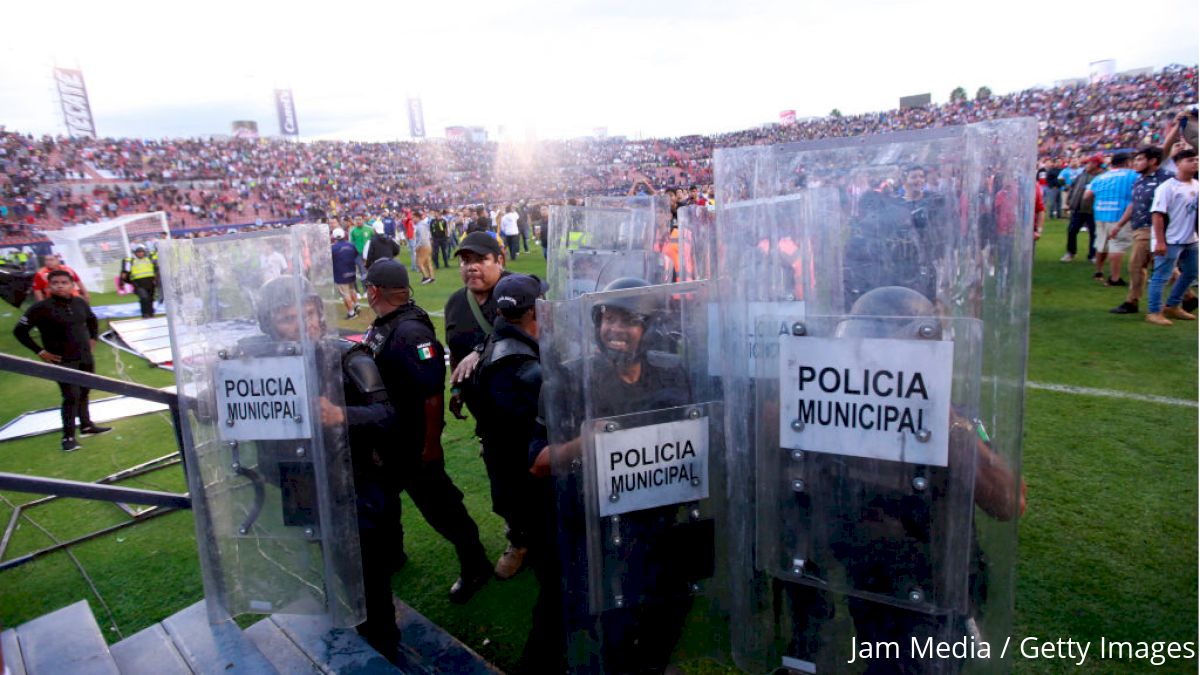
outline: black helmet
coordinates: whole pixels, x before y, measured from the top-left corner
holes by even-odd
[[[274,339],[279,339],[272,320],[273,313],[281,307],[294,306],[299,301],[316,303],[317,307],[323,309],[321,298],[312,284],[305,277],[294,275],[283,275],[266,282],[259,290],[256,300],[257,319],[261,330]],[[322,310],[321,317],[324,325],[324,314]],[[298,288],[300,298],[297,297]]]
[[[592,306],[591,315],[594,327],[595,340],[602,353],[616,362],[628,362],[641,357],[648,350],[655,317],[660,312],[659,299],[651,295],[635,294],[603,299]],[[606,348],[600,335],[603,314],[610,312],[619,312],[640,321],[644,328],[642,337],[635,352],[617,352]],[[634,277],[621,277],[605,286],[604,293],[623,290],[641,288],[651,286],[645,280]]]
[[[657,298],[646,295],[626,295],[604,300],[593,306],[592,311],[593,322],[599,327],[600,318],[604,311],[615,309],[641,318],[646,321],[653,317],[660,309]],[[606,293],[615,291],[646,287],[651,286],[648,282],[640,278],[632,277],[621,277],[609,283],[602,292]]]
[[[847,318],[838,323],[835,333],[836,337],[896,338],[913,338],[940,339],[943,332],[933,304],[921,293],[903,286],[886,286],[868,291],[854,303]],[[923,326],[929,326],[933,332],[922,335],[920,331]]]

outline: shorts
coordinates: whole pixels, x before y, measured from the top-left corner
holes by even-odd
[[[1096,221],[1096,251],[1101,252],[1106,251],[1111,254],[1124,253],[1130,246],[1132,242],[1132,230],[1127,224],[1118,231],[1115,237],[1110,235],[1117,222]]]

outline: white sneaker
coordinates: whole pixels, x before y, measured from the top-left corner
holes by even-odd
[[[1060,262],[1070,262],[1074,260],[1074,254],[1066,253],[1060,258]]]

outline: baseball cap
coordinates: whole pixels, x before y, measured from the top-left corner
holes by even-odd
[[[1103,156],[1099,154],[1095,154],[1085,159],[1085,163],[1095,163],[1099,165],[1104,165],[1104,160]]]
[[[456,256],[461,255],[465,251],[469,251],[481,255],[492,254],[498,256],[502,255],[503,253],[498,241],[495,238],[484,232],[470,232],[462,241],[454,254]]]
[[[345,239],[345,233],[344,229],[340,227],[335,227],[331,234],[334,239]]]
[[[369,267],[365,280],[365,284],[383,288],[409,288],[409,276],[406,267],[393,259],[384,258],[376,261]]]
[[[498,310],[526,310],[535,306],[536,300],[548,290],[548,284],[535,275],[511,274],[502,277],[493,290],[493,294]]]

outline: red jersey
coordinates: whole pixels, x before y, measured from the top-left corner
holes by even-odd
[[[48,275],[53,270],[44,266],[36,272],[32,282],[32,289],[40,293],[44,296],[48,296]],[[64,264],[57,268],[69,272],[76,285],[72,295],[79,296],[82,285],[80,278],[76,272],[68,266]]]

